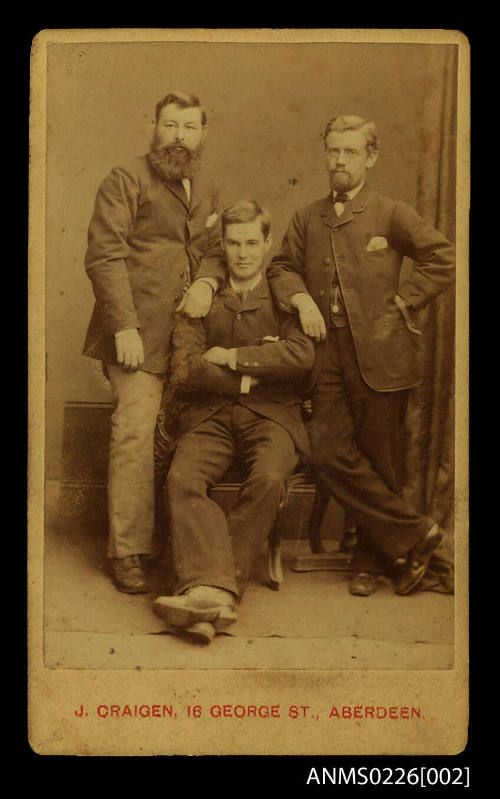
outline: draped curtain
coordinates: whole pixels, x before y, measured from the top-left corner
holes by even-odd
[[[419,314],[419,325],[423,333],[420,351],[422,382],[412,393],[406,421],[409,440],[406,462],[406,494],[419,511],[431,515],[450,535],[454,529],[454,429],[455,425],[454,400],[455,292],[450,288]],[[425,90],[419,117],[419,157],[417,210],[450,240],[455,242],[456,198],[457,60],[458,48],[454,46],[430,46],[426,65]]]

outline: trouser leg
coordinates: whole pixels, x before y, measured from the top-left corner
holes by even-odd
[[[386,419],[383,426],[377,419],[381,410],[378,398],[370,405],[366,394],[358,382],[363,378],[354,379],[355,357],[349,328],[330,331],[323,371],[312,399],[312,421],[310,427],[312,462],[333,495],[350,514],[360,531],[369,537],[371,544],[392,562],[405,553],[418,541],[424,537],[433,524],[433,520],[418,514],[397,493],[396,476],[392,476],[394,468],[384,429],[392,442],[393,431],[385,427],[394,416],[394,411],[385,410]]]
[[[247,473],[236,500],[228,515],[227,520],[233,551],[238,591],[241,596],[249,580],[253,565],[268,538],[286,493],[286,482],[298,463],[299,458],[293,440],[287,431],[280,425],[253,412],[242,406],[235,406],[233,418],[233,427],[240,453],[244,456]]]
[[[163,376],[142,371],[128,372],[118,366],[107,365],[115,406],[112,416],[108,481],[109,537],[108,546],[108,556],[112,558],[122,558],[132,554],[152,554],[154,527],[154,435],[156,420],[160,406],[163,388]]]
[[[375,472],[381,477],[392,492],[402,497],[401,469],[402,461],[402,449],[401,432],[408,399],[408,391],[384,392],[374,392],[363,383],[358,394],[363,413],[358,426],[357,440],[360,451],[368,458]],[[384,573],[390,565],[373,544],[368,534],[361,530],[353,558],[353,569],[358,572],[369,571]]]
[[[401,473],[402,461],[402,431],[409,395],[409,390],[400,390],[392,392],[377,392],[370,388],[363,379],[359,369],[350,328],[337,331],[337,342],[339,361],[343,380],[348,392],[353,418],[357,447],[368,459],[375,472],[379,475],[391,491],[401,497],[402,493]],[[353,567],[355,571],[384,572],[388,565],[381,552],[374,546],[370,537],[360,528],[358,542],[353,558]]]
[[[166,481],[169,518],[174,570],[176,575],[175,593],[179,594],[196,585],[210,585],[237,593],[234,572],[233,556],[225,513],[208,495],[208,489],[223,478],[234,456],[235,446],[231,430],[231,406],[227,406],[211,418],[202,423],[180,440],[175,452]]]

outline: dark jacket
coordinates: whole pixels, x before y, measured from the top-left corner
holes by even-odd
[[[273,259],[267,273],[273,294],[282,307],[287,307],[287,302],[294,293],[308,292],[316,302],[324,317],[328,330],[331,326],[329,307],[334,269],[337,271],[361,372],[367,384],[377,391],[389,391],[412,387],[419,382],[416,350],[418,337],[408,331],[394,300],[396,292],[416,311],[422,309],[437,295],[453,285],[455,273],[455,251],[449,241],[410,206],[379,194],[365,184],[341,217],[336,217],[331,194],[296,213],[291,221],[280,251]],[[218,255],[213,251],[201,264],[199,275],[223,276],[223,266]],[[321,372],[327,341],[317,346],[315,363],[308,391],[313,389]],[[414,261],[406,279],[400,280],[402,263],[405,255]]]
[[[304,384],[314,362],[314,343],[302,332],[296,317],[278,309],[273,300],[267,280],[263,278],[242,303],[227,284],[215,297],[209,314],[203,319],[178,318],[174,328],[172,340],[170,395],[178,404],[178,436],[184,435],[233,400],[285,427],[300,452],[309,453],[309,443],[302,419],[301,409]],[[209,363],[202,358],[203,352],[215,346],[237,349],[236,371]],[[262,384],[251,388],[249,395],[241,393],[241,378],[245,374],[259,378]],[[264,337],[272,337],[277,340],[265,342]]]
[[[455,254],[453,246],[409,205],[378,194],[365,185],[339,218],[335,214],[331,195],[294,214],[280,252],[273,258],[268,274],[273,293],[279,302],[285,303],[295,293],[308,291],[323,314],[327,327],[331,325],[329,307],[333,274],[336,267],[355,346],[360,370],[367,384],[377,391],[388,391],[412,387],[419,382],[416,352],[417,336],[409,332],[394,301],[397,292],[415,311],[422,309],[437,295],[453,284],[455,272]],[[317,349],[315,366],[311,378],[311,388],[315,384],[321,371],[326,345],[326,340]],[[404,255],[414,261],[407,278],[400,282],[400,274]]]
[[[98,191],[88,235],[88,248],[85,261],[87,273],[92,282],[96,301],[83,350],[84,354],[111,363],[116,362],[114,333],[122,329],[138,327],[144,344],[145,359],[141,369],[149,372],[164,373],[166,366],[175,309],[189,280],[195,276],[201,259],[212,246],[217,247],[220,235],[217,194],[213,186],[201,176],[191,184],[191,199],[189,205],[181,183],[164,183],[150,166],[147,155],[134,160],[128,165],[114,168],[103,181]]]

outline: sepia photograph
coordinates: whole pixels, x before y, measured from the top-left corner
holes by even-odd
[[[467,388],[468,42],[458,31],[126,30],[43,31],[33,42],[30,141],[30,709],[32,746],[42,753],[134,754],[456,753],[467,738]],[[282,744],[262,742],[261,724],[281,730]],[[225,732],[210,744],[204,734],[214,726]],[[450,700],[457,703],[453,719],[444,711]],[[142,750],[136,735],[149,723]]]

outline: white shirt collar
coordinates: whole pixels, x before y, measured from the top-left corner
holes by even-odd
[[[183,180],[182,178],[182,184],[186,192],[187,198],[188,198],[188,202],[190,202],[190,190],[191,184],[189,179],[188,178],[184,178]]]

